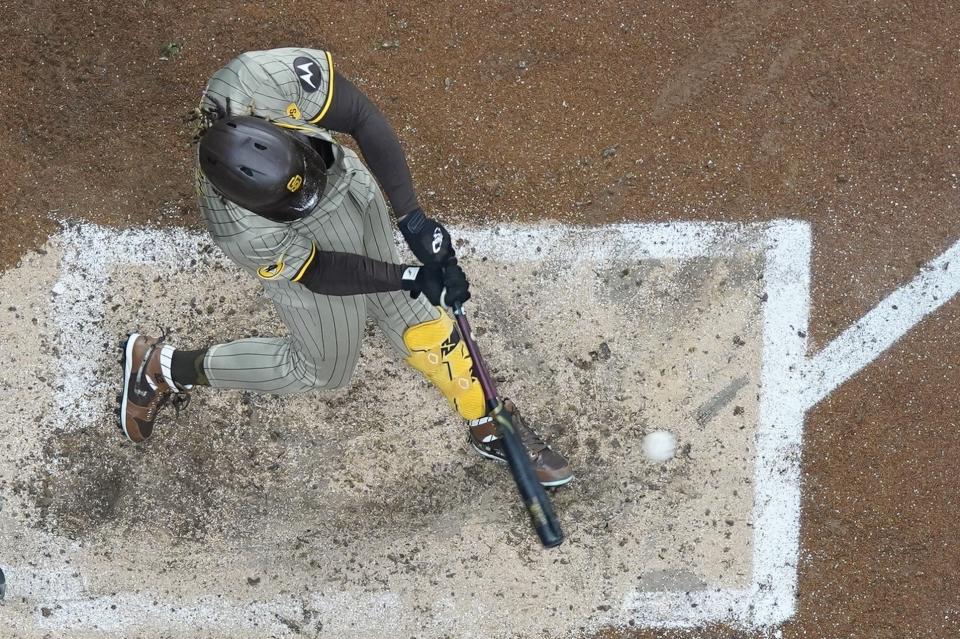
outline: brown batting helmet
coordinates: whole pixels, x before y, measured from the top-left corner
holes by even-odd
[[[326,186],[326,165],[317,151],[297,135],[261,118],[250,116],[228,116],[215,122],[203,135],[199,142],[198,152],[201,171],[221,195],[239,206],[270,219],[287,222],[305,217],[315,208]]]

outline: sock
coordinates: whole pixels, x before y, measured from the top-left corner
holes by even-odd
[[[164,369],[164,352],[161,350],[161,368],[164,376],[189,390],[194,385],[210,385],[203,369],[203,362],[207,349],[190,351],[176,349],[166,346],[162,349],[171,348],[169,370]]]

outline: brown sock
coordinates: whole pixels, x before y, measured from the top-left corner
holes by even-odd
[[[193,351],[181,350],[175,350],[172,356],[171,367],[171,375],[176,383],[184,386],[199,385],[210,385],[203,369],[203,362],[207,349]]]

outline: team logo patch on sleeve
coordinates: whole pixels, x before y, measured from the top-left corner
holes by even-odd
[[[296,103],[290,103],[286,109],[286,113],[288,117],[295,119],[302,119],[302,113]]]
[[[298,78],[300,84],[304,91],[311,93],[317,91],[320,87],[320,67],[316,61],[308,57],[301,56],[295,59],[293,63],[294,70]]]
[[[276,263],[258,268],[257,273],[260,278],[268,280],[277,278],[283,271],[284,267],[284,263],[282,259],[276,262]]]

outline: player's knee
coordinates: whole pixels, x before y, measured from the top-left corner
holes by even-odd
[[[452,321],[445,312],[437,319],[415,325],[405,330],[403,339],[410,353],[406,360],[411,366],[425,375],[444,395],[462,417],[469,420],[478,419],[487,413],[482,388],[474,375],[472,359]]]
[[[289,385],[278,394],[293,394],[318,390],[332,390],[344,387],[348,385],[350,380],[349,376],[333,378],[331,376],[321,374],[315,371],[305,370],[295,370],[291,375],[293,383]]]
[[[315,362],[303,353],[294,350],[291,354],[291,368],[289,375],[293,382],[290,386],[287,394],[320,390],[333,390],[347,386],[350,380],[350,376],[347,372],[342,375],[334,375],[334,370],[328,370],[336,367],[324,366]]]

